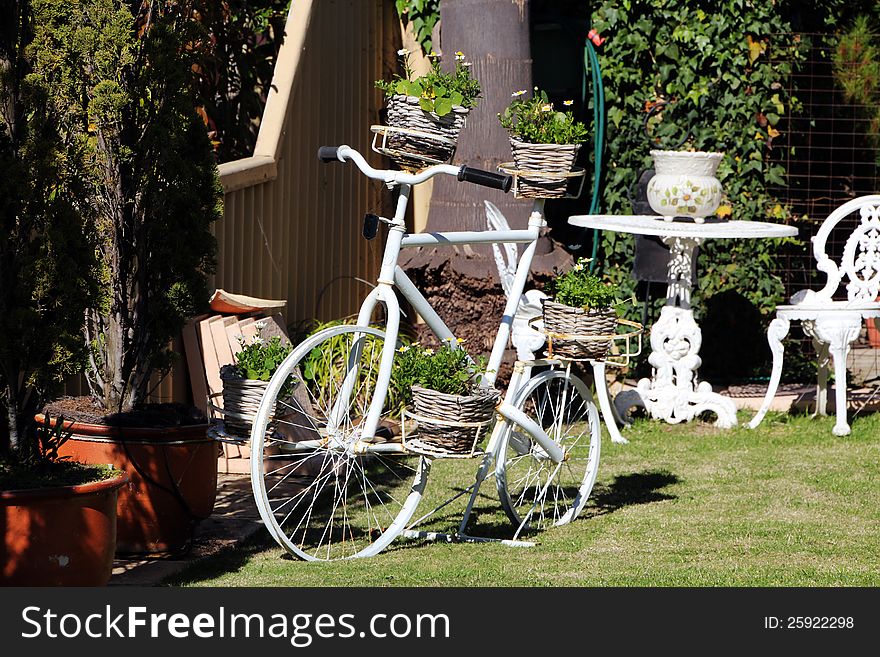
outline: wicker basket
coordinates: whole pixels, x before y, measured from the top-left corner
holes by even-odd
[[[244,438],[249,438],[254,420],[269,382],[245,379],[225,375],[222,379],[223,415],[224,425],[226,433]]]
[[[448,394],[421,387],[413,387],[414,413],[410,414],[418,423],[418,439],[420,443],[438,452],[463,455],[473,453],[480,438],[493,417],[495,408],[500,398],[500,392],[495,389],[480,389],[472,395],[465,396]]]
[[[387,125],[393,128],[402,128],[408,132],[395,132],[388,135],[387,147],[393,153],[392,158],[402,169],[419,170],[432,163],[441,163],[449,161],[454,154],[458,137],[469,110],[462,107],[456,107],[447,115],[440,117],[433,113],[420,109],[418,97],[399,95],[394,95],[388,99]]]
[[[548,334],[551,351],[555,355],[577,359],[604,359],[608,352],[617,327],[617,315],[613,309],[603,310],[588,310],[564,305],[548,300],[543,300],[543,316],[544,330]],[[555,336],[573,336],[568,338]]]
[[[511,136],[510,143],[514,162],[516,169],[525,172],[542,172],[560,174],[568,173],[572,171],[581,144],[537,144],[522,142]],[[571,179],[567,177],[535,175],[531,176],[521,175],[517,182],[517,196],[531,198],[562,198],[568,193]]]

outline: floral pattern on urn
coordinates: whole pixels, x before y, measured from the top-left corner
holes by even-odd
[[[647,194],[650,207],[667,221],[672,221],[676,216],[693,218],[696,223],[703,223],[706,216],[713,215],[719,206],[722,198],[722,187],[715,175],[724,153],[716,152],[688,151],[669,151],[651,150],[655,172],[648,185]]]

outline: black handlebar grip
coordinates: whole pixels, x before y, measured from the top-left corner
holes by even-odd
[[[318,150],[318,158],[321,162],[326,163],[338,161],[338,147],[332,146],[321,146]]]
[[[462,166],[457,176],[458,181],[465,181],[484,186],[501,190],[506,193],[512,188],[513,177],[506,174],[500,174],[477,169],[472,167]]]

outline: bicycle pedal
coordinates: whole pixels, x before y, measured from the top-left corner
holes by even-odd
[[[362,233],[363,237],[368,240],[372,240],[377,236],[380,217],[371,213],[367,213],[364,217]]]

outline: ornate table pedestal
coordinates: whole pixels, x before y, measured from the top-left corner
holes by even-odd
[[[688,421],[707,411],[714,412],[717,418],[715,424],[722,429],[736,426],[736,407],[732,400],[713,391],[709,383],[699,381],[697,373],[702,362],[699,355],[702,339],[701,329],[695,320],[690,304],[692,285],[692,260],[695,249],[704,240],[692,237],[662,237],[663,242],[670,248],[670,259],[667,275],[667,305],[662,308],[659,320],[652,326],[650,336],[651,353],[648,360],[653,369],[653,376],[639,381],[635,390],[638,400],[631,395],[621,396],[616,402],[619,412],[634,405],[643,406],[654,417],[673,424]]]
[[[643,407],[654,417],[672,423],[686,422],[705,412],[716,414],[716,427],[727,428],[737,425],[734,400],[713,391],[709,383],[699,380],[697,373],[702,361],[699,355],[702,335],[691,308],[692,262],[695,248],[707,238],[752,238],[793,236],[798,232],[792,227],[760,222],[733,221],[720,223],[664,222],[661,217],[643,216],[580,215],[571,217],[568,223],[584,227],[660,237],[670,249],[670,259],[667,272],[667,298],[659,319],[651,328],[649,362],[653,369],[653,377],[640,380],[636,388],[619,394],[614,403],[619,415],[626,418],[629,409],[635,406]]]

